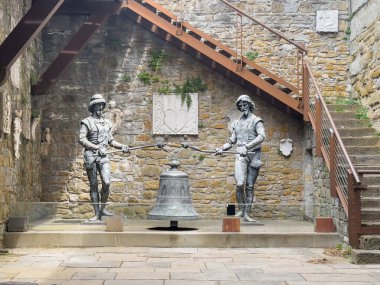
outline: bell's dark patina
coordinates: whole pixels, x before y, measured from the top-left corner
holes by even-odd
[[[189,179],[187,174],[177,169],[180,165],[178,160],[173,160],[168,164],[172,167],[168,171],[161,174],[160,177],[160,186],[158,192],[157,201],[154,207],[148,215],[148,219],[177,221],[182,220],[195,220],[200,219],[200,217],[193,207],[189,187]]]

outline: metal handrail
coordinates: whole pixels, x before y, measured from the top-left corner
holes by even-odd
[[[335,135],[339,145],[341,148],[345,158],[347,161],[349,167],[352,172],[353,175],[356,183],[359,184],[361,183],[359,176],[357,171],[353,165],[351,160],[341,138],[333,120],[321,93],[319,89],[310,67],[308,63],[305,60],[305,65],[310,78],[316,90],[319,101],[320,100],[322,108],[326,113],[327,117]]]
[[[243,15],[253,21],[271,32],[275,34],[289,43],[295,46],[301,51],[305,53],[307,53],[307,49],[303,46],[289,39],[285,36],[275,30],[264,24],[259,21],[246,13],[235,6],[231,4],[225,0],[219,0],[240,14]]]

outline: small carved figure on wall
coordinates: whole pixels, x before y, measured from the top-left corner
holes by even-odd
[[[246,222],[257,222],[249,216],[253,200],[254,193],[253,188],[259,173],[259,170],[262,165],[261,156],[261,144],[266,138],[264,127],[262,119],[254,115],[253,112],[255,109],[255,104],[248,95],[240,95],[236,101],[236,105],[239,111],[243,113],[243,115],[232,123],[232,133],[226,144],[221,147],[216,149],[216,154],[219,155],[231,148],[233,144],[237,145],[236,151],[240,154],[236,154],[235,169],[236,191],[236,197],[240,211],[235,215],[243,218]]]
[[[40,117],[39,116],[37,117],[32,118],[31,131],[31,139],[32,141],[36,141],[36,137],[37,127],[40,121]]]
[[[44,142],[49,144],[51,143],[51,139],[50,128],[45,128],[43,134],[42,138],[42,142]]]
[[[110,192],[110,181],[111,177],[110,170],[110,161],[107,152],[107,148],[109,145],[115,148],[120,149],[125,153],[129,151],[129,147],[114,140],[112,133],[112,125],[110,121],[104,118],[103,111],[106,105],[106,101],[101,94],[94,94],[91,98],[88,108],[92,115],[80,121],[79,143],[85,148],[84,153],[84,163],[90,184],[90,196],[94,208],[95,214],[89,221],[101,220],[101,216],[110,216],[114,215],[105,209]],[[102,188],[99,195],[97,174],[99,171],[102,184]]]
[[[14,128],[13,132],[14,148],[15,158],[18,159],[20,158],[20,147],[21,143],[22,123],[22,110],[15,110],[14,115],[15,113],[15,117],[13,121],[13,128]]]
[[[114,100],[110,100],[108,104],[108,109],[106,113],[105,111],[105,118],[112,122],[112,134],[116,134],[121,124],[122,119],[123,117],[123,113],[121,109],[116,108],[116,103]]]

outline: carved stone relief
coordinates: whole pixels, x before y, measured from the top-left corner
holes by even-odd
[[[0,130],[4,133],[11,133],[12,112],[11,109],[11,99],[9,93],[4,91],[5,92],[0,93]]]
[[[51,143],[51,137],[50,130],[49,128],[45,128],[42,136],[42,142],[45,142],[49,144]]]
[[[153,134],[168,135],[198,135],[198,94],[193,93],[190,94],[192,101],[191,105],[188,109],[186,103],[181,103],[181,97],[176,95],[169,95],[153,94]]]
[[[15,110],[15,117],[13,121],[13,138],[14,148],[15,158],[19,160],[20,154],[21,134],[22,130],[22,110]]]
[[[317,10],[316,21],[316,31],[319,32],[338,32],[338,10],[319,10],[318,12]]]
[[[11,67],[10,70],[10,76],[12,84],[17,88],[20,88],[20,81],[21,83],[20,76],[20,59],[21,58],[17,59]]]
[[[45,156],[49,155],[48,154],[48,150],[49,146],[51,143],[51,137],[50,130],[49,128],[45,128],[42,133],[41,140],[41,154]]]
[[[22,131],[24,138],[29,140],[31,136],[31,110],[30,106],[26,106],[23,108],[22,125]]]
[[[288,138],[284,139],[283,138],[280,142],[280,150],[283,155],[287,157],[290,156],[291,153],[293,149],[292,140]]]
[[[110,100],[108,103],[108,109],[105,115],[106,118],[111,121],[112,125],[112,132],[113,134],[117,133],[118,129],[120,126],[122,121],[123,115],[124,115],[122,110],[117,108],[116,107],[116,103],[114,100]]]
[[[37,136],[36,131],[37,133],[37,128],[39,124],[40,120],[40,117],[35,117],[32,119],[31,128],[31,139],[32,141],[36,141]]]

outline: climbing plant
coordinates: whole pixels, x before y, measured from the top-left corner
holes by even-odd
[[[168,59],[168,55],[164,49],[151,49],[150,52],[151,59],[149,65],[151,69],[155,72],[160,71],[162,67],[163,62]]]
[[[200,77],[188,77],[183,85],[178,85],[174,84],[174,93],[181,96],[182,105],[186,102],[187,108],[190,108],[192,101],[190,94],[190,93],[194,93],[207,90],[207,85],[204,83]]]

